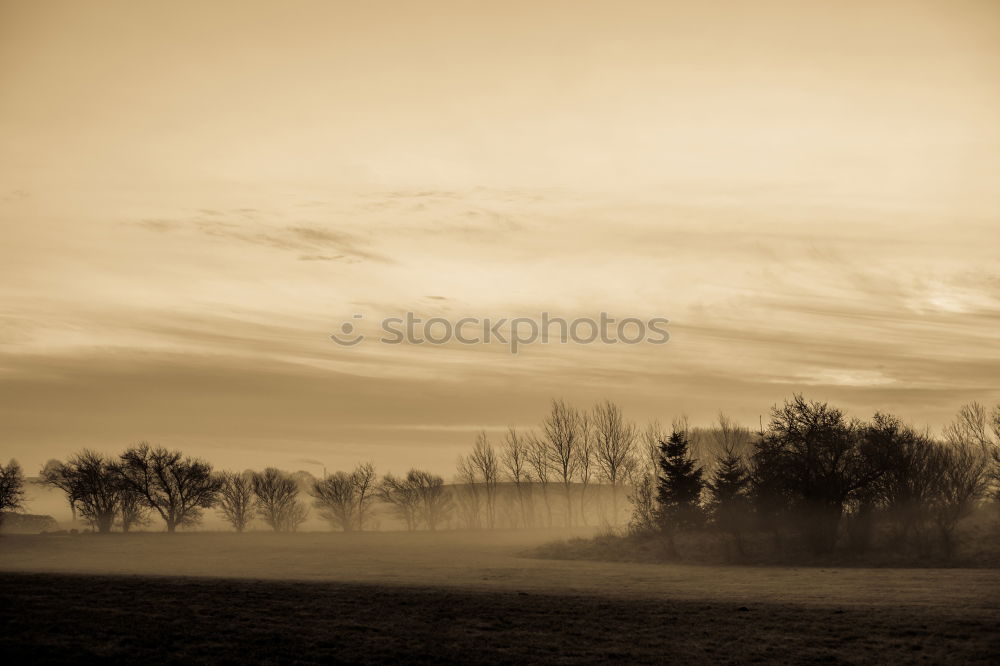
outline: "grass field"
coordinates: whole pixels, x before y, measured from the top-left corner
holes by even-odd
[[[728,661],[989,663],[1000,651],[1000,571],[993,569],[847,569],[691,566],[543,560],[520,555],[553,535],[542,533],[213,534],[193,533],[57,537],[2,537],[0,547],[4,653],[18,661],[76,661],[80,659],[262,662],[325,661],[601,661]]]

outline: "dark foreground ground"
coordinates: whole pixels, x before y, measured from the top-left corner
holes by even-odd
[[[761,566],[713,566],[531,558],[543,543],[580,535],[573,533],[498,530],[494,532],[236,533],[197,532],[59,536],[0,536],[0,664],[105,660],[136,663],[399,662],[713,662],[995,663],[1000,651],[1000,569]]]
[[[842,663],[994,663],[1000,652],[1000,612],[985,608],[948,610],[924,605],[830,606],[770,602],[741,607],[729,602],[631,598],[475,589],[233,579],[19,573],[0,573],[0,658],[7,664],[80,661],[278,663],[301,662],[600,662],[744,663],[765,661]]]

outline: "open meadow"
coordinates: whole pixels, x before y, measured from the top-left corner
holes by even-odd
[[[280,662],[409,660],[426,661],[569,661],[620,658],[630,661],[745,662],[758,660],[848,662],[990,662],[1000,650],[1000,571],[993,569],[892,569],[667,565],[537,559],[526,555],[543,542],[570,532],[474,532],[241,534],[200,532],[54,536],[4,536],[0,542],[5,654],[24,659],[70,661],[82,658],[195,660]]]

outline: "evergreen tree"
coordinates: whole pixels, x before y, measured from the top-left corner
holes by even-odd
[[[667,536],[671,551],[673,547],[673,537],[677,531],[697,527],[703,523],[703,514],[699,501],[704,483],[702,477],[703,471],[691,457],[688,438],[686,432],[674,430],[668,440],[660,442],[658,463],[659,471],[657,482],[658,513],[657,518],[661,531]]]
[[[708,508],[714,525],[732,536],[738,554],[743,556],[742,528],[749,515],[749,500],[750,478],[749,472],[741,456],[731,450],[721,457],[711,478],[707,485],[710,495]]]

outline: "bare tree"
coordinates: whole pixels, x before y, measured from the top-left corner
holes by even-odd
[[[405,524],[408,530],[416,529],[421,502],[421,498],[416,487],[406,478],[399,478],[390,473],[383,477],[377,488],[378,497],[391,506],[394,512]]]
[[[619,521],[618,499],[619,488],[627,479],[629,470],[635,463],[636,427],[631,423],[626,421],[617,405],[608,400],[593,409],[595,434],[595,456],[597,465],[602,477],[610,484],[612,493],[612,524],[617,525]]]
[[[939,533],[941,544],[947,555],[953,554],[955,543],[954,532],[959,522],[970,514],[976,503],[985,493],[988,487],[989,479],[988,474],[989,458],[981,447],[966,443],[955,442],[939,447],[937,466],[940,471],[937,488],[931,502],[931,512]]]
[[[686,413],[682,413],[671,419],[671,428],[665,441],[669,439],[675,433],[682,433],[688,442],[689,450],[690,455],[697,460],[704,459],[702,448],[704,434],[700,428],[692,427],[690,423],[690,417]]]
[[[134,527],[146,525],[150,522],[149,516],[150,508],[144,497],[127,484],[119,477],[120,490],[119,505],[119,523],[124,533],[128,533]]]
[[[520,521],[523,526],[528,526],[529,522],[527,511],[526,488],[530,482],[530,474],[527,469],[529,452],[527,442],[517,432],[515,428],[511,427],[507,431],[500,457],[502,465],[508,476],[514,484],[519,510]]]
[[[299,491],[298,483],[289,475],[274,468],[267,468],[263,472],[254,474],[252,480],[253,491],[256,499],[257,512],[268,525],[276,532],[294,532],[306,519],[308,511],[305,505],[297,499]]]
[[[994,442],[1000,442],[1000,404],[996,404],[990,412],[990,426]]]
[[[566,525],[573,525],[573,520],[570,490],[578,462],[577,449],[580,439],[580,415],[578,411],[561,400],[553,400],[550,412],[542,424],[548,446],[549,457],[558,477],[562,482],[566,505]]]
[[[583,524],[587,526],[587,492],[594,475],[596,460],[595,432],[591,418],[585,411],[580,414],[579,427],[580,433],[578,446],[575,451],[576,461],[575,465],[576,471],[576,477],[580,485],[580,516]]]
[[[744,458],[752,452],[753,435],[749,428],[741,425],[720,411],[717,418],[717,426],[712,432],[715,448],[715,457],[722,458],[731,455],[739,456]]]
[[[460,487],[458,498],[467,527],[471,529],[478,529],[481,525],[482,504],[480,495],[479,480],[479,469],[471,457],[459,456],[457,466],[457,480]]]
[[[419,500],[419,507],[418,512],[427,528],[432,531],[436,530],[439,524],[447,518],[452,506],[452,499],[445,485],[443,478],[425,471],[415,470],[410,470],[406,478],[407,483],[414,491]]]
[[[996,404],[993,408],[990,414],[990,422],[993,442],[993,446],[990,452],[991,463],[990,476],[992,487],[992,496],[1000,507],[1000,404]]]
[[[494,448],[487,438],[485,431],[481,431],[477,436],[473,451],[468,460],[483,481],[485,492],[486,524],[489,529],[494,529],[496,524],[496,500],[499,477],[499,461]]]
[[[358,523],[358,512],[359,506],[356,489],[352,475],[339,471],[321,480],[317,480],[313,483],[312,492],[315,499],[314,505],[325,520],[345,531],[353,531]]]
[[[6,466],[0,464],[0,526],[2,526],[3,518],[3,512],[10,511],[18,511],[23,508],[24,500],[24,477],[22,469],[16,460],[11,459]]]
[[[641,438],[642,449],[640,452],[640,460],[639,465],[644,468],[646,472],[655,476],[658,472],[659,459],[660,455],[660,444],[668,439],[671,433],[657,420],[648,421],[646,428],[642,431]]]
[[[938,446],[928,433],[920,433],[897,418],[888,414],[876,413],[870,423],[865,425],[863,433],[872,449],[881,453],[884,472],[865,492],[865,496],[881,507],[889,523],[889,539],[900,545],[915,539],[920,550],[926,550],[925,525],[929,519],[929,510],[931,498],[939,484]],[[857,506],[855,510],[856,518],[862,514],[864,507]]]
[[[114,462],[101,454],[90,450],[85,450],[68,459],[66,463],[47,464],[42,471],[42,479],[44,483],[65,490],[68,499],[85,519],[100,533],[110,532],[121,508],[121,499],[124,494],[132,495],[129,488],[125,486]]]
[[[183,456],[180,451],[169,451],[162,447],[153,448],[147,442],[142,442],[122,454],[118,468],[126,487],[143,497],[148,505],[158,513],[165,522],[167,531],[174,532],[177,526],[187,526],[197,523],[201,516],[201,509],[213,506],[220,484],[210,465],[203,461]]]
[[[629,526],[630,532],[639,534],[649,533],[657,529],[657,521],[658,509],[656,501],[657,491],[657,477],[644,466],[635,465],[629,472],[629,481],[630,491],[628,498],[633,507]]]
[[[546,511],[546,523],[550,528],[552,524],[552,511],[549,496],[549,487],[552,476],[552,467],[549,452],[548,443],[534,433],[529,433],[527,437],[528,464],[531,470],[531,477],[538,486],[541,492]]]
[[[651,532],[657,528],[656,520],[657,510],[656,500],[660,453],[660,445],[668,439],[670,435],[658,420],[651,420],[637,437],[638,441],[635,463],[627,474],[630,491],[627,498],[632,505],[632,514],[629,525],[631,531],[637,533]]]
[[[994,446],[993,435],[986,408],[977,401],[961,406],[954,421],[945,426],[944,432],[945,438],[949,443],[961,444],[965,445],[970,444],[975,445],[988,449]]]
[[[320,511],[320,515],[334,526],[338,526],[344,531],[363,530],[376,494],[376,475],[374,465],[369,462],[357,466],[352,473],[338,472],[321,480],[315,480],[311,483],[310,492],[315,499],[314,504]]]
[[[988,490],[996,500],[1000,501],[1000,405],[996,405],[988,413],[985,406],[977,402],[972,402],[961,407],[954,421],[946,426],[944,432],[946,440],[950,443],[964,447],[972,445],[981,449],[988,457]]]
[[[350,476],[354,486],[357,500],[357,527],[359,531],[364,529],[367,523],[376,494],[377,477],[373,463],[367,462],[357,466]]]
[[[223,472],[220,476],[220,487],[218,499],[218,505],[219,511],[238,533],[242,533],[253,518],[255,498],[253,488],[253,476],[247,473]]]

